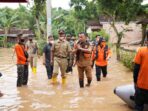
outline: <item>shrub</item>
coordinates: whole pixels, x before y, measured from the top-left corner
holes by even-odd
[[[14,43],[8,42],[7,44],[7,48],[11,48],[16,44]]]
[[[128,68],[132,70],[133,70],[133,60],[135,56],[135,52],[125,51],[121,49],[120,50],[120,56],[121,58],[120,59],[123,64]]]
[[[109,37],[109,33],[108,35],[104,29],[101,29],[101,30],[97,32],[93,32],[90,34],[89,35],[93,41],[94,40],[95,40],[96,35],[99,35],[105,38],[107,42],[108,42],[110,35]]]

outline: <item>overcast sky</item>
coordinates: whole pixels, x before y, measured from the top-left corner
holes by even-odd
[[[70,0],[51,0],[52,2],[52,7],[61,7],[65,9],[69,9],[70,8],[69,5]],[[18,7],[18,3],[10,3],[12,4],[8,3],[0,3],[0,8],[7,6],[11,8],[17,8]],[[148,0],[144,0],[143,4],[144,2],[144,4],[148,3]],[[25,5],[27,5],[27,3],[22,3]],[[31,1],[33,0],[28,0]]]

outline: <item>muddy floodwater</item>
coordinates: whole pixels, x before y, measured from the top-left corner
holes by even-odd
[[[67,83],[66,85],[62,85],[60,75],[58,78],[60,84],[56,85],[52,85],[50,80],[47,79],[46,71],[44,66],[42,65],[42,61],[41,57],[38,61],[37,72],[37,74],[32,74],[31,70],[30,70],[28,86],[24,86],[20,88],[16,88],[16,81],[17,77],[15,61],[16,61],[16,57],[12,58],[13,54],[13,53],[12,49],[0,49],[0,71],[3,75],[0,79],[0,91],[5,94],[4,95],[4,96],[0,98],[0,111],[132,111],[124,102],[113,93],[113,89],[118,86],[132,83],[132,72],[131,72],[120,63],[116,61],[114,57],[109,61],[108,72],[108,77],[106,78],[102,78],[100,82],[97,82],[95,76],[95,69],[93,69],[93,79],[91,87],[86,87],[82,89],[79,88],[77,70],[75,66],[74,70],[74,74],[67,74]]]

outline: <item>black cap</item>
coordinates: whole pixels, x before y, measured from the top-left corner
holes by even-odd
[[[59,34],[65,34],[65,31],[61,29],[61,30],[58,31]]]

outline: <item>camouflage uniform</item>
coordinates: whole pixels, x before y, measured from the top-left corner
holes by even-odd
[[[28,41],[26,44],[28,50],[27,51],[29,55],[31,67],[36,67],[37,65],[37,51],[38,47],[37,46],[37,42],[35,41],[31,41],[33,42]]]
[[[36,73],[37,61],[37,51],[38,47],[37,46],[37,42],[35,41],[31,41],[33,42],[28,41],[26,44],[28,55],[29,53],[30,63],[31,67],[33,72]]]
[[[59,67],[60,69],[62,78],[66,78],[65,75],[66,70],[68,63],[67,59],[68,55],[71,50],[70,44],[66,41],[63,41],[57,40],[54,44],[52,48],[52,50],[54,54],[54,65],[53,74],[53,78],[56,78],[59,72]]]
[[[70,52],[72,53],[69,53],[68,60],[68,66],[66,72],[66,73],[71,72],[73,72],[73,69],[72,69],[74,62],[74,53]],[[72,50],[74,46],[74,42],[71,40],[70,39],[69,43],[71,47]]]
[[[79,81],[80,87],[84,87],[84,71],[85,73],[87,78],[87,82],[88,84],[86,85],[90,85],[90,84],[92,80],[92,71],[91,64],[92,66],[91,58],[91,54],[86,53],[81,51],[82,50],[78,50],[76,54],[76,61],[79,77]],[[77,43],[83,48],[91,49],[91,48],[88,42],[85,42],[81,43]]]

